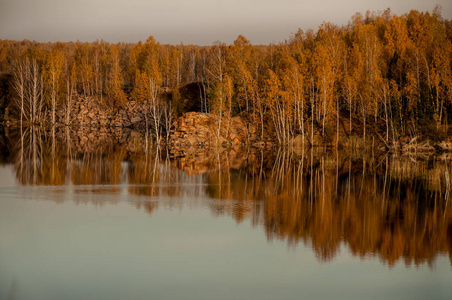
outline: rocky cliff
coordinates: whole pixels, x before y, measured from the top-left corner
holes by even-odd
[[[70,107],[70,112],[69,123],[67,119],[67,108],[66,104],[59,105],[56,110],[56,126],[72,125],[96,128],[100,127],[115,128],[144,128],[145,122],[144,109],[148,103],[138,103],[132,100],[126,102],[124,106],[120,110],[115,110],[107,104],[93,97],[89,97],[77,96],[72,99],[72,104]],[[19,119],[12,114],[8,115],[8,119],[5,115],[5,125],[13,127],[19,125]],[[47,115],[45,124],[51,125],[51,112],[47,111]]]
[[[228,118],[224,117],[220,119],[218,116],[212,114],[193,112],[188,112],[176,120],[171,131],[169,143],[171,147],[177,151],[177,149],[198,148],[220,147],[227,148],[237,148],[246,145],[250,145],[257,142],[258,138],[256,132],[256,127],[247,123],[240,117]]]
[[[76,99],[75,100],[71,108],[71,114],[70,123],[74,125],[84,125],[92,127],[135,127],[144,126],[144,122],[145,120],[143,111],[146,104],[139,104],[135,101],[127,101],[123,108],[115,112],[111,107],[88,98],[81,97]],[[65,124],[66,122],[67,109],[64,107],[57,112],[57,124]]]

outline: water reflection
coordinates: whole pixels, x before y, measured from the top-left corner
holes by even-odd
[[[311,246],[320,261],[329,261],[337,255],[344,243],[354,255],[362,258],[377,257],[390,266],[402,260],[407,265],[432,264],[438,255],[448,254],[452,263],[452,209],[448,198],[446,178],[450,171],[448,158],[415,159],[392,156],[388,154],[327,152],[315,149],[292,151],[227,150],[205,152],[171,153],[166,150],[152,148],[144,136],[135,135],[128,143],[108,143],[81,153],[77,138],[71,131],[44,133],[34,128],[25,130],[18,135],[13,158],[17,181],[24,185],[64,185],[63,191],[74,186],[86,186],[82,188],[71,188],[73,193],[101,194],[122,193],[143,197],[143,201],[131,201],[131,204],[150,213],[158,209],[162,199],[170,199],[164,203],[166,207],[181,208],[184,197],[209,197],[209,209],[217,216],[227,215],[239,222],[249,220],[255,226],[263,226],[269,241],[274,239],[285,240],[291,248],[301,243]],[[107,201],[89,197],[85,201],[102,206]]]

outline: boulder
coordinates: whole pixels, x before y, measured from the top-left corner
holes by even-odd
[[[210,146],[227,148],[232,147],[239,147],[246,144],[256,142],[249,139],[249,132],[243,120],[239,117],[230,118],[224,117],[220,120],[218,116],[212,114],[192,112],[188,112],[176,120],[173,124],[173,129],[170,133],[170,144],[177,148],[186,148],[189,144],[191,147],[204,148]],[[221,122],[220,130],[218,132],[218,126]]]
[[[452,151],[452,142],[448,141],[442,141],[441,143],[437,144],[437,147],[440,148],[438,149],[442,151],[446,151],[448,152]]]
[[[142,121],[142,118],[138,116],[133,117],[130,121],[133,125],[134,124],[138,123]]]

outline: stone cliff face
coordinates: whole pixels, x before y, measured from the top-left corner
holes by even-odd
[[[56,114],[56,126],[68,125],[83,126],[93,128],[103,127],[110,128],[138,128],[140,129],[145,127],[145,120],[144,111],[147,104],[143,103],[140,104],[135,101],[127,101],[124,106],[124,107],[116,111],[107,104],[105,103],[101,103],[96,99],[92,97],[87,97],[77,96],[72,99],[72,104],[70,108],[70,117],[68,123],[67,116],[67,106],[63,104],[57,107]],[[19,123],[19,119],[11,114],[7,119],[5,116],[5,126],[17,126]],[[48,110],[45,124],[50,125],[51,123],[51,114]]]
[[[144,126],[144,113],[143,113],[145,104],[139,104],[134,101],[128,101],[123,108],[118,111],[114,111],[112,108],[91,99],[81,97],[76,99],[75,99],[71,108],[71,114],[70,123],[73,125],[82,125],[93,127],[131,127]],[[66,124],[66,109],[64,106],[57,114],[57,123],[62,124]]]
[[[173,129],[171,130],[169,143],[172,148],[176,149],[220,147],[227,148],[231,147],[235,148],[255,143],[257,139],[256,129],[254,125],[246,124],[241,117],[234,117],[229,119],[225,117],[220,118],[214,115],[205,113],[189,112],[180,117],[173,125]]]

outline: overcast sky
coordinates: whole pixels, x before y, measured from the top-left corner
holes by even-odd
[[[288,38],[300,28],[305,30],[310,28],[316,30],[323,20],[344,26],[356,12],[375,11],[382,11],[390,7],[393,13],[404,14],[413,9],[432,12],[436,4],[442,5],[442,16],[447,19],[452,19],[452,0],[446,0],[389,0],[259,0],[80,0],[0,0],[0,39],[48,41],[94,41],[99,38],[111,42],[135,42],[146,39],[149,35],[154,35],[159,43],[211,45],[216,39],[230,44],[240,33],[254,44],[264,44],[281,42]]]

